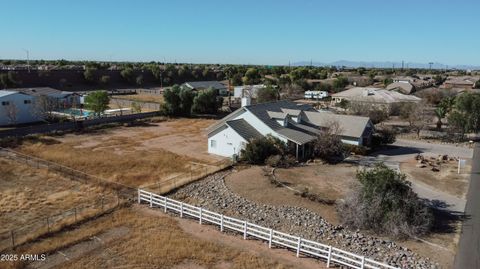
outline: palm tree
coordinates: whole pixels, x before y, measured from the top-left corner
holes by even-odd
[[[447,110],[443,107],[437,107],[434,111],[437,118],[438,119],[436,125],[438,130],[441,130],[441,128],[443,124],[442,120],[446,115],[447,114]]]

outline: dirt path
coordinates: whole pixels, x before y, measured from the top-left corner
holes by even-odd
[[[303,257],[297,258],[294,252],[285,249],[275,248],[269,249],[267,244],[257,240],[243,240],[241,236],[222,233],[217,229],[209,225],[200,225],[196,221],[189,219],[176,218],[182,230],[198,238],[203,240],[236,248],[242,251],[246,251],[259,256],[271,258],[282,264],[296,268],[314,269],[326,268],[324,263],[312,258]],[[158,210],[141,207],[139,211],[152,215],[164,216],[164,213]],[[174,268],[178,269],[185,269],[202,268],[195,264],[184,263]],[[217,268],[231,268],[228,264],[217,265]]]
[[[101,234],[93,237],[86,241],[83,241],[79,243],[57,252],[55,254],[49,255],[46,261],[40,261],[34,262],[28,265],[27,268],[34,269],[48,269],[57,267],[68,261],[80,258],[86,254],[96,251],[104,252],[107,251],[108,253],[108,249],[104,248],[104,245],[116,240],[120,239],[124,237],[129,233],[129,229],[125,227],[117,227]]]

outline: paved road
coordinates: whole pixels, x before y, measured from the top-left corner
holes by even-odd
[[[464,221],[457,254],[455,258],[454,267],[456,269],[461,269],[472,268],[470,269],[480,268],[480,144],[477,143],[474,152],[472,164],[472,171],[470,185],[467,197],[467,202],[465,212],[467,217],[467,221]]]

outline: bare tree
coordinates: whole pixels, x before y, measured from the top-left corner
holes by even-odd
[[[32,114],[33,114],[42,119],[49,119],[53,118],[53,112],[58,106],[57,99],[53,98],[43,95],[40,96],[36,97],[33,103],[32,110]]]
[[[17,123],[19,110],[15,103],[11,102],[9,102],[7,106],[6,104],[4,107],[5,113],[8,119],[10,124],[14,125]]]
[[[420,132],[428,126],[432,122],[432,118],[428,111],[426,103],[423,102],[419,103],[407,103],[403,104],[400,110],[400,114],[401,118],[407,121],[409,125],[410,130],[416,133],[418,139],[420,136]]]

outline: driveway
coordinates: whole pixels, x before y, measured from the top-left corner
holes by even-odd
[[[455,258],[454,267],[455,269],[474,268],[480,268],[480,194],[479,196],[480,188],[480,144],[477,143],[473,158],[471,176],[469,190],[467,196],[468,201],[465,210],[466,220],[463,222],[461,235],[457,254]]]
[[[410,159],[420,153],[426,155],[434,156],[447,154],[448,156],[468,159],[472,158],[473,153],[473,149],[446,144],[439,144],[417,141],[401,139],[397,139],[395,143],[387,148],[375,152],[369,156],[362,157],[356,160],[360,165],[369,166],[378,162],[382,162],[387,166],[395,170],[400,171],[400,163]],[[464,212],[466,200],[436,189],[432,186],[409,178],[408,179],[412,184],[412,188],[418,195],[421,198],[440,202],[442,209],[455,212]]]

